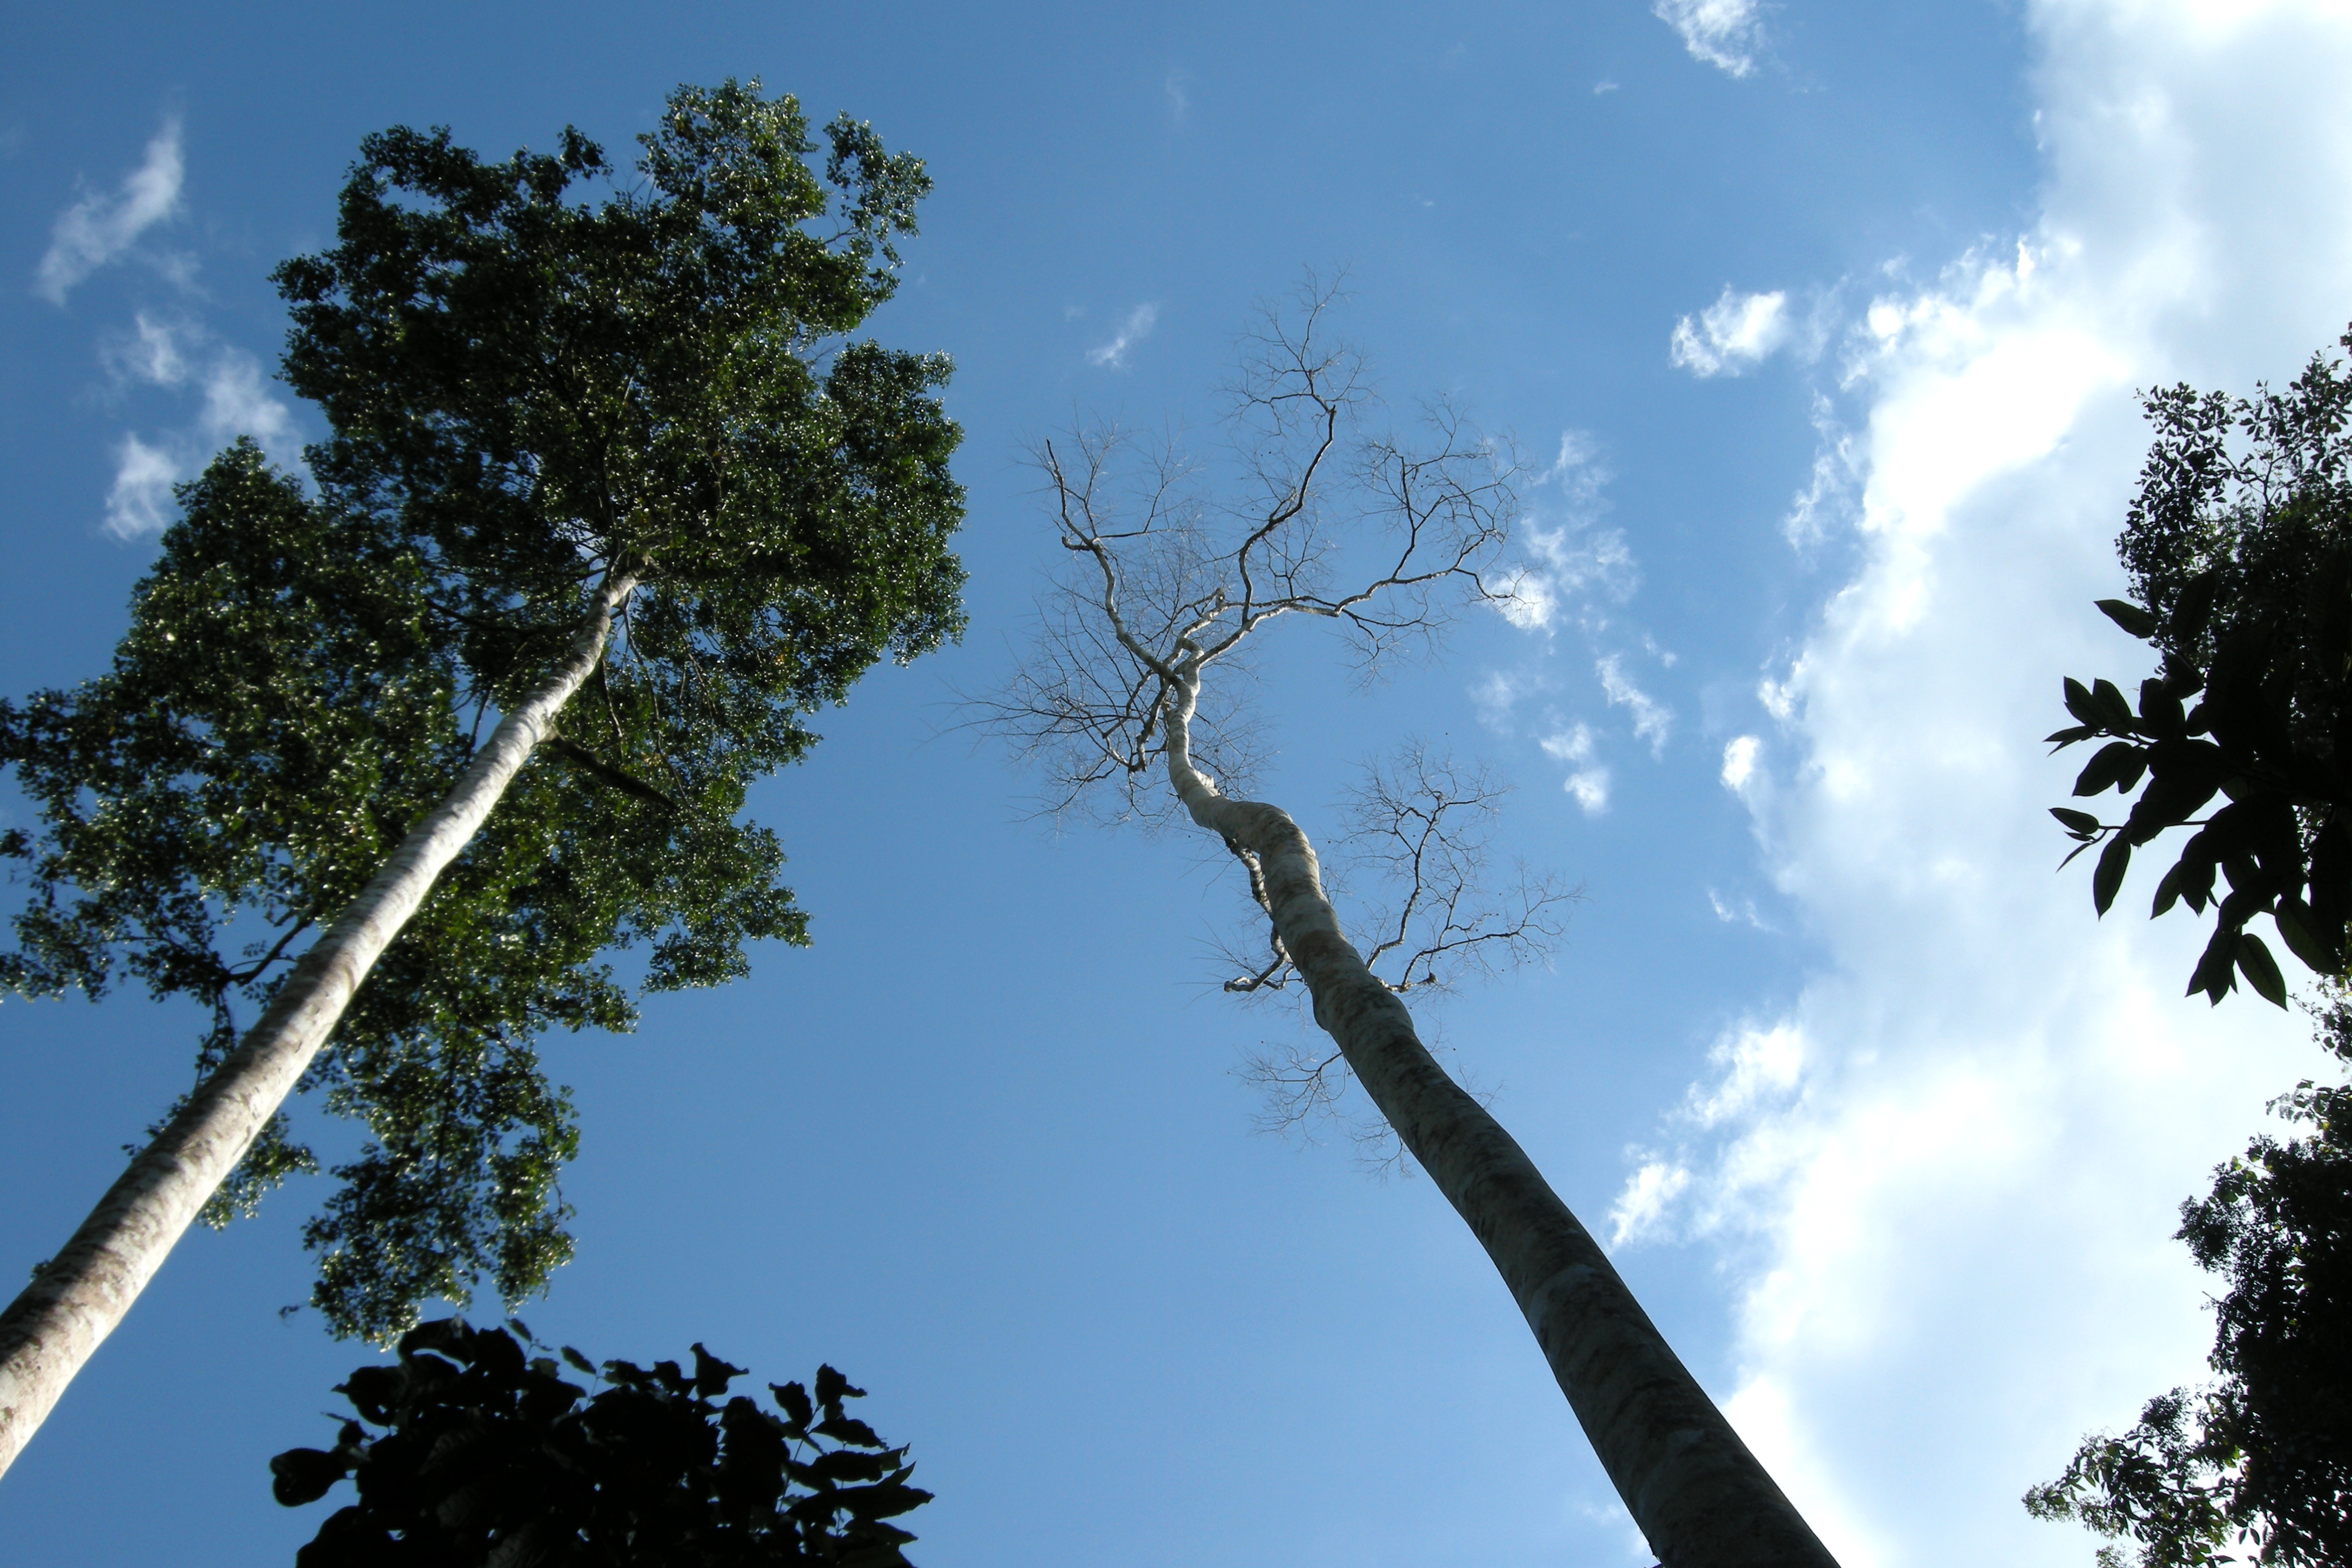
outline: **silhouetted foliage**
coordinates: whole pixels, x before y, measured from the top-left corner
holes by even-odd
[[[2267,913],[2290,951],[2334,991],[2322,1037],[2352,1064],[2352,1005],[2342,989],[2352,897],[2352,479],[2347,473],[2352,378],[2323,353],[2281,394],[2261,386],[2251,399],[2176,386],[2145,400],[2158,434],[2117,546],[2137,601],[2102,600],[2097,607],[2158,652],[2160,673],[2140,683],[2136,708],[2112,682],[2063,683],[2074,725],[2048,737],[2060,747],[2104,737],[2074,786],[2077,796],[2140,793],[2124,824],[2063,806],[2053,810],[2083,851],[2104,844],[2092,881],[2101,915],[2114,901],[2133,852],[2173,827],[2196,827],[2155,889],[2152,918],[2182,902],[2215,924],[2188,987],[2216,1004],[2242,978],[2262,996],[2284,1006],[2286,977],[2249,921]],[[2272,1108],[2308,1134],[2253,1140],[2245,1155],[2220,1168],[2210,1196],[2183,1205],[2179,1238],[2228,1288],[2215,1301],[2214,1385],[2152,1399],[2131,1432],[2086,1440],[2059,1479],[2027,1493],[2028,1510],[2135,1542],[2143,1568],[2203,1568],[2236,1561],[2311,1568],[2352,1561],[2352,1087],[2305,1084]],[[2122,1548],[2107,1546],[2101,1563],[2126,1563]]]
[[[2139,1542],[2143,1568],[2200,1568],[2233,1561],[2303,1568],[2352,1562],[2352,1089],[2305,1083],[2272,1109],[2309,1132],[2283,1140],[2257,1137],[2242,1157],[2220,1167],[2210,1196],[2183,1205],[2180,1238],[2229,1288],[2213,1304],[2217,1334],[2210,1361],[2221,1381],[2204,1390],[2176,1389],[2150,1402],[2133,1431],[2085,1441],[2060,1479],[2029,1492],[2026,1506],[2040,1518],[2075,1518],[2102,1533]],[[2340,1002],[2326,1016],[2326,1037],[2343,1059],[2352,1063],[2352,1008]],[[2102,1557],[2124,1562],[2112,1547]]]
[[[2323,353],[2282,395],[2262,386],[2252,399],[2174,386],[2145,400],[2158,434],[2117,546],[2138,601],[2104,600],[2098,607],[2159,655],[2160,673],[2140,683],[2136,709],[2114,683],[2064,681],[2065,704],[2076,723],[2048,737],[2060,747],[2105,737],[2076,782],[2076,796],[2140,792],[2126,822],[2107,825],[2084,810],[2053,808],[2080,847],[2105,844],[2093,877],[2094,905],[2103,915],[2116,896],[2133,852],[2175,826],[2198,826],[2154,891],[2153,916],[2183,902],[2200,915],[2213,909],[2215,930],[2188,986],[2217,1002],[2242,977],[2257,993],[2284,1006],[2285,984],[2273,956],[2247,923],[2266,913],[2291,951],[2317,973],[2342,973],[2352,897],[2352,480],[2346,472],[2352,378]]]
[[[901,1549],[916,1537],[892,1523],[932,1497],[908,1483],[914,1466],[844,1406],[865,1394],[827,1364],[813,1383],[770,1385],[775,1410],[726,1390],[743,1372],[693,1346],[693,1364],[604,1363],[601,1393],[565,1379],[554,1358],[528,1356],[513,1334],[450,1320],[424,1324],[401,1338],[397,1364],[362,1366],[338,1388],[357,1412],[331,1449],[294,1448],[270,1460],[276,1499],[291,1507],[316,1501],[350,1476],[358,1500],[331,1515],[296,1557],[297,1568],[744,1568],[771,1564],[828,1564],[845,1568],[904,1568]],[[566,1347],[562,1358],[583,1375],[597,1373],[585,1356]]]

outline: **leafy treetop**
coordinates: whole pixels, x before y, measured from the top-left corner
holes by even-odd
[[[487,1273],[509,1303],[539,1289],[569,1252],[555,1176],[577,1142],[566,1099],[540,1071],[532,1043],[549,1026],[628,1027],[629,995],[600,954],[643,942],[648,988],[716,984],[743,973],[748,942],[806,940],[772,833],[737,819],[750,784],[814,743],[803,719],[886,654],[908,659],[960,630],[961,568],[947,546],[962,502],[946,464],[960,435],[936,400],[947,362],[841,339],[891,291],[892,242],[929,184],[917,159],[886,153],[868,127],[836,121],[826,175],[845,198],[834,229],[797,105],[736,84],[674,93],[634,186],[583,205],[566,194],[611,173],[600,150],[567,131],[559,154],[485,163],[439,132],[371,136],[343,196],[337,247],[279,269],[295,317],[286,372],[328,415],[330,438],[311,451],[315,498],[239,445],[188,488],[109,676],[0,710],[0,754],[37,805],[41,827],[0,838],[30,886],[0,981],[19,994],[99,994],[127,978],[209,1009],[200,1073],[236,1039],[236,1005],[264,1005],[303,940],[346,901],[466,763],[488,712],[535,680],[575,630],[594,577],[614,571],[639,583],[603,666],[358,997],[309,1079],[373,1136],[307,1237],[325,1255],[316,1301],[337,1331],[388,1337]],[[276,1124],[214,1208],[216,1221],[312,1160]]]
[[[2064,682],[2065,704],[2077,723],[2049,737],[2059,748],[2105,737],[2074,784],[2077,796],[2140,792],[2126,821],[2110,825],[2086,810],[2053,808],[2080,847],[2105,844],[2093,878],[2094,904],[2103,915],[2117,893],[2132,854],[2174,826],[2196,826],[2154,891],[2154,916],[2179,903],[2214,915],[2214,931],[2188,986],[2217,1002],[2242,977],[2261,994],[2284,1006],[2285,981],[2267,946],[2246,926],[2266,913],[2291,951],[2317,974],[2343,974],[2352,906],[2352,501],[2346,429],[2352,384],[2341,363],[2319,354],[2283,394],[2262,386],[2252,399],[2177,386],[2150,395],[2145,405],[2158,432],[2118,547],[2137,599],[2100,601],[2110,619],[2156,649],[2161,672],[2140,684],[2136,704],[2110,681]]]

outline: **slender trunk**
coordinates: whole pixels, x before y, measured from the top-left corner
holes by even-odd
[[[1441,1068],[1418,1039],[1404,1005],[1368,969],[1342,935],[1307,836],[1276,806],[1226,798],[1189,761],[1189,726],[1199,687],[1194,666],[1165,702],[1170,783],[1197,825],[1258,856],[1276,926],[1313,998],[1315,1014],[1393,1130],[1482,1243],[1526,1318],[1559,1385],[1626,1507],[1665,1568],[1836,1568],[1832,1558],[1675,1355],[1593,1239],[1507,1132]]]
[[[0,1317],[0,1472],[5,1472],[60,1397],[67,1384],[121,1321],[189,1225],[300,1079],[372,967],[417,910],[445,867],[469,843],[559,712],[600,661],[613,615],[636,580],[607,576],[562,665],[505,717],[438,805],[409,833],[381,869],[301,957],[260,1019],[158,1135],[139,1153],[63,1248]]]

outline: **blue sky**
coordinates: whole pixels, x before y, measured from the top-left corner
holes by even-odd
[[[2352,315],[2352,25],[2336,5],[2106,0],[1937,5],[1612,0],[1567,5],[907,6],[866,14],[793,4],[19,8],[0,80],[0,456],[17,595],[0,647],[11,693],[100,668],[177,478],[239,430],[291,461],[319,423],[268,378],[283,324],[267,269],[328,239],[341,171],[369,130],[439,122],[486,153],[549,144],[566,121],[623,150],[674,83],[755,75],[925,156],[939,185],[880,334],[956,357],[971,630],[960,648],[862,684],[810,762],[761,794],[817,939],[723,992],[656,1001],[637,1036],[551,1041],[547,1058],[582,1105],[578,1259],[524,1318],[597,1356],[676,1354],[695,1339],[770,1377],[843,1365],[940,1499],[915,1519],[924,1564],[1647,1563],[1499,1283],[1428,1184],[1360,1171],[1342,1127],[1311,1148],[1257,1134],[1238,1065],[1297,1022],[1230,1004],[1209,951],[1242,895],[1202,844],[1031,816],[1033,778],[959,726],[954,697],[1009,669],[1054,552],[1022,446],[1090,410],[1213,445],[1216,389],[1250,308],[1314,268],[1348,269],[1346,324],[1398,412],[1443,392],[1518,439],[1536,468],[1519,557],[1549,590],[1546,616],[1473,619],[1439,662],[1364,693],[1310,633],[1272,656],[1260,696],[1278,754],[1264,793],[1326,831],[1353,762],[1418,734],[1514,779],[1501,845],[1586,889],[1556,963],[1446,1004],[1433,1025],[1848,1565],[2085,1563],[2086,1539],[2025,1520],[2016,1497],[2147,1394],[2198,1375],[2209,1331],[2171,1212],[2317,1057],[2289,1020],[2179,1001],[2197,932],[2091,915],[2081,877],[2052,878],[2067,763],[2041,757],[2062,673],[2137,677],[2135,649],[2087,607],[2120,582],[2108,551],[2144,446],[2134,387],[2284,379]],[[0,1561],[286,1562],[320,1515],[268,1500],[267,1455],[324,1434],[329,1386],[369,1352],[276,1312],[308,1289],[296,1189],[248,1224],[189,1239],[0,1488]],[[0,1009],[0,1258],[26,1268],[61,1241],[186,1074],[193,1020],[128,998]]]

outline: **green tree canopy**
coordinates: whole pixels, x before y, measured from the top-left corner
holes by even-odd
[[[298,1568],[467,1568],[530,1563],[551,1568],[740,1568],[820,1563],[846,1568],[906,1568],[901,1547],[916,1538],[892,1522],[932,1498],[908,1482],[914,1466],[844,1406],[865,1394],[828,1364],[819,1368],[812,1389],[795,1382],[770,1387],[775,1409],[726,1389],[744,1373],[694,1345],[691,1372],[674,1362],[604,1363],[599,1394],[566,1380],[553,1357],[530,1357],[510,1333],[449,1320],[425,1324],[401,1338],[397,1364],[362,1366],[339,1387],[361,1418],[343,1423],[333,1449],[294,1448],[271,1459],[276,1499],[289,1507],[317,1501],[349,1475],[358,1500],[333,1512],[296,1558]],[[569,1347],[562,1355],[579,1373],[598,1370]]]
[[[610,950],[641,948],[646,989],[715,984],[742,973],[748,942],[806,940],[772,833],[738,819],[750,784],[814,742],[804,719],[885,655],[909,659],[960,630],[961,567],[947,546],[962,502],[946,465],[959,435],[936,401],[947,362],[845,338],[890,291],[893,235],[910,229],[922,166],[845,120],[830,128],[833,209],[797,105],[734,83],[674,93],[631,187],[616,190],[602,152],[569,131],[558,154],[485,163],[438,132],[372,136],[343,195],[337,247],[279,269],[294,311],[288,378],[325,410],[331,437],[310,452],[315,497],[239,446],[190,486],[109,675],[0,711],[0,752],[39,809],[40,827],[0,840],[29,886],[0,978],[20,994],[100,994],[127,980],[209,1009],[200,1074],[236,1040],[238,1008],[266,1003],[308,933],[347,901],[471,757],[486,723],[555,660],[608,574],[638,584],[599,669],[355,1000],[306,1081],[372,1135],[307,1235],[323,1256],[316,1301],[336,1331],[388,1335],[485,1274],[509,1302],[535,1290],[569,1252],[554,1177],[577,1142],[567,1101],[541,1071],[533,1045],[549,1026],[627,1028],[635,1015]],[[215,1220],[310,1160],[279,1122],[213,1205]]]

